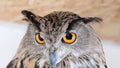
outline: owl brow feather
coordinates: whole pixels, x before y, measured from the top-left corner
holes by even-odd
[[[78,24],[75,22],[80,21],[80,19],[77,19],[72,21],[68,24],[67,33],[72,29],[72,27],[76,24]]]
[[[21,14],[22,13],[26,18],[25,18],[22,20],[28,21],[28,20],[32,22],[33,25],[37,27],[38,30],[40,30],[40,26],[39,28],[40,24],[39,21],[36,20],[37,16],[33,13],[30,11],[26,10],[22,10]],[[39,18],[41,18],[40,15]]]
[[[79,19],[76,19],[70,22],[67,29],[67,31],[68,33],[70,29],[71,30],[74,25],[78,23],[75,23],[79,21],[81,23],[82,21],[85,25],[86,24],[93,22],[98,22],[98,23],[102,21],[102,19],[98,17],[90,17],[86,18],[82,17],[79,17]]]

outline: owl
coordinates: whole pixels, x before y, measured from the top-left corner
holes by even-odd
[[[101,22],[102,20],[101,18],[97,17],[81,17],[77,14],[72,12],[66,11],[55,11],[49,14],[44,16],[45,17],[39,16],[37,15],[28,10],[22,10],[21,14],[22,13],[25,16],[23,20],[24,20],[30,23],[29,24],[26,33],[21,42],[17,51],[15,55],[6,68],[107,68],[103,48],[101,42],[99,38],[92,27],[91,27],[89,23],[92,22]]]

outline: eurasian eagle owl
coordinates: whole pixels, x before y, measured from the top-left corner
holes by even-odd
[[[24,10],[23,9],[22,14],[26,17],[23,19],[30,23],[28,27],[27,31],[24,37],[23,38],[21,43],[16,54],[8,65],[7,68],[107,68],[104,54],[100,39],[98,37],[93,29],[88,23],[91,22],[98,22],[102,21],[102,19],[97,17],[89,17],[87,18],[81,17],[78,15],[74,13],[67,11],[55,11],[43,17],[37,15],[28,10]]]

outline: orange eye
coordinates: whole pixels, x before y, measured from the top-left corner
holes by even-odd
[[[62,40],[64,42],[68,44],[69,44],[73,43],[76,39],[76,34],[74,33],[67,33],[69,34],[65,34],[67,35],[63,37]]]
[[[39,33],[36,33],[35,35],[35,39],[38,44],[44,44],[45,43],[43,39],[44,38],[41,38]]]

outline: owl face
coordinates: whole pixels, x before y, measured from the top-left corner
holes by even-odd
[[[91,22],[97,22],[101,21],[101,19],[97,17],[93,17],[83,18],[76,14],[71,12],[58,12],[56,11],[47,15],[43,17],[38,16],[29,11],[25,10],[21,13],[26,17],[23,19],[29,22],[30,22],[28,29],[22,41],[18,50],[18,54],[14,57],[21,59],[27,59],[22,56],[32,59],[33,63],[32,63],[34,67],[45,68],[88,68],[86,67],[94,68],[101,67],[105,65],[98,65],[100,64],[104,64],[104,57],[103,52],[100,41],[92,28],[88,23]],[[22,64],[28,66],[26,62],[22,60]],[[17,63],[19,62],[17,61],[16,61]],[[30,60],[29,63],[30,65]],[[101,57],[100,55],[101,53]],[[19,64],[18,66],[20,66]]]
[[[89,28],[87,28],[88,24],[87,26],[83,24],[78,24],[80,23],[79,21],[77,22],[78,21],[74,22],[75,23],[77,23],[72,26],[74,27],[69,27],[69,24],[65,24],[67,23],[63,24],[62,28],[61,26],[56,26],[56,28],[53,28],[53,25],[51,25],[51,22],[47,24],[50,24],[48,25],[43,28],[40,27],[42,26],[38,27],[45,30],[46,31],[39,31],[34,34],[35,36],[34,41],[35,39],[35,44],[40,47],[42,46],[44,49],[45,51],[45,49],[49,50],[49,53],[44,53],[49,55],[50,62],[53,66],[58,63],[68,55],[72,54],[73,55],[77,57],[78,57],[83,54],[84,54],[85,51],[83,50],[88,50],[89,48],[90,47],[86,48],[85,46],[87,45],[88,47],[89,42],[88,44],[89,40],[90,36],[89,37],[90,33],[88,31]],[[56,21],[55,23],[54,21],[54,25],[57,25]],[[69,28],[69,29],[67,28],[68,26]]]

